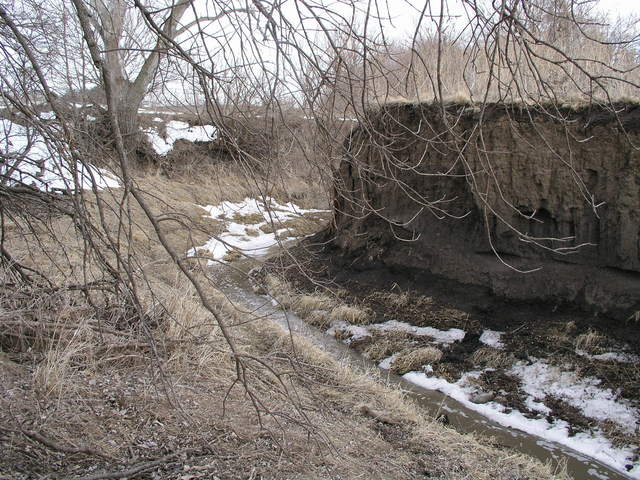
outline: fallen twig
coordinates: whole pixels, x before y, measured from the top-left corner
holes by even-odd
[[[102,457],[111,460],[116,460],[113,458],[92,448],[86,447],[77,447],[67,446],[60,444],[55,441],[50,439],[35,431],[21,430],[22,433],[29,438],[45,446],[50,449],[65,453],[74,454],[84,454]]]
[[[81,477],[76,477],[72,480],[95,480],[114,479],[118,479],[132,476],[155,468],[182,454],[186,453],[188,452],[182,451],[167,455],[151,462],[142,462],[128,469],[117,472],[103,472]]]

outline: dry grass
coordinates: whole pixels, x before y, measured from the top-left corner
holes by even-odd
[[[265,224],[260,226],[259,228],[263,233],[270,234],[275,232],[278,228],[272,223],[267,223]]]
[[[511,365],[516,361],[513,355],[506,353],[498,349],[486,347],[483,347],[476,350],[472,355],[470,359],[473,364],[496,369],[501,368],[505,368]]]
[[[391,366],[391,370],[398,375],[402,375],[411,371],[415,371],[426,365],[432,365],[438,363],[442,357],[442,351],[434,347],[424,347],[422,348],[405,350],[399,354]]]
[[[354,325],[363,325],[371,323],[374,319],[374,318],[371,312],[360,307],[349,305],[339,305],[331,310],[330,317],[332,321],[344,321]]]
[[[238,250],[228,250],[223,257],[223,260],[227,262],[231,263],[240,259],[244,257],[243,256]]]
[[[287,281],[280,277],[273,274],[267,274],[264,279],[264,285],[267,291],[270,295],[275,296],[279,295],[293,292],[293,288]]]
[[[392,293],[388,293],[385,300],[392,306],[396,308],[403,308],[408,306],[411,302],[411,298],[408,292],[404,292],[400,294]]]
[[[227,476],[277,478],[416,478],[427,469],[451,480],[470,478],[505,480],[516,474],[525,479],[552,478],[548,468],[524,457],[482,446],[480,442],[432,423],[402,392],[371,380],[376,372],[360,372],[337,361],[305,340],[292,335],[265,318],[256,321],[242,305],[233,304],[205,280],[206,269],[193,268],[217,314],[231,325],[238,350],[249,357],[245,374],[263,407],[260,425],[250,398],[240,384],[228,391],[236,374],[236,364],[213,316],[202,306],[195,292],[167,255],[135,204],[130,211],[138,232],[129,245],[136,254],[136,275],[146,275],[139,285],[145,313],[142,319],[118,302],[118,296],[99,297],[102,316],[94,318],[83,296],[74,294],[59,309],[48,292],[18,297],[16,292],[2,293],[0,346],[12,359],[0,362],[0,381],[8,394],[0,398],[0,423],[8,428],[0,468],[10,479],[17,472],[66,477],[89,470],[116,471],[141,459],[161,458],[167,452],[189,451],[158,472],[167,479],[181,478],[188,467],[208,478]],[[210,184],[199,185],[151,176],[139,179],[146,191],[163,193],[161,198],[149,197],[155,212],[178,212],[177,221],[167,220],[161,225],[174,249],[182,253],[208,238],[188,228],[189,222],[198,222],[202,211],[192,208],[193,203],[212,204],[249,196],[237,184],[222,193]],[[82,243],[68,218],[52,219],[51,236],[41,236],[48,255],[38,254],[37,245],[20,236],[7,238],[5,244],[26,264],[49,268],[49,273],[82,279],[83,273],[99,278],[92,265],[83,270]],[[30,427],[65,445],[85,445],[108,456],[62,454],[29,439],[19,430],[26,419]],[[364,401],[373,410],[394,418],[400,435],[384,439],[374,418],[352,414]],[[282,303],[291,306],[298,300],[289,284],[275,276],[265,277],[265,288]],[[334,300],[317,296],[304,302],[310,320],[318,313],[311,306],[326,306]],[[341,315],[361,324],[370,314],[346,305]],[[7,325],[20,319],[25,345],[18,343]],[[108,227],[117,232],[117,208],[104,219]],[[56,272],[56,264],[69,259],[70,271]],[[38,318],[38,331],[27,324],[30,318]],[[28,299],[20,307],[15,298]],[[15,365],[19,359],[25,368]]]
[[[307,318],[312,311],[330,311],[336,304],[336,300],[328,296],[319,294],[315,294],[313,295],[300,295],[296,297],[294,304],[294,312],[303,318]]]
[[[93,339],[93,332],[87,326],[81,326],[72,332],[61,332],[65,334],[71,333],[71,338],[65,341],[53,341],[45,352],[43,360],[36,367],[33,376],[34,387],[40,398],[45,399],[56,399],[60,401],[64,395],[69,395],[73,391],[75,373],[78,368],[92,368],[96,345]]]
[[[269,295],[277,302],[279,307],[283,309],[287,309],[292,308],[295,304],[297,296],[293,291],[292,286],[285,280],[273,274],[267,274],[264,279],[264,288]]]
[[[588,332],[577,336],[574,342],[575,348],[586,352],[592,354],[599,353],[605,342],[606,338],[601,334],[593,330],[589,330]]]
[[[243,224],[248,225],[253,225],[261,223],[265,221],[263,215],[259,213],[252,213],[250,214],[236,214],[232,217],[234,222]]]
[[[322,330],[327,329],[330,325],[331,322],[329,312],[325,310],[312,310],[305,319],[308,323]]]
[[[371,344],[366,347],[363,353],[367,358],[376,363],[378,363],[384,359],[389,357],[395,353],[407,347],[407,343],[411,340],[411,334],[400,332],[395,332],[391,333],[387,333],[383,335],[375,334]]]

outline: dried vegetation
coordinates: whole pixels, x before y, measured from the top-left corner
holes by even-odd
[[[402,375],[411,371],[418,371],[423,367],[427,365],[432,365],[438,363],[441,359],[443,354],[442,351],[434,347],[424,347],[422,348],[405,350],[400,352],[391,365],[391,370],[398,375]]]

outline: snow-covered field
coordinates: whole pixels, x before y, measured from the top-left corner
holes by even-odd
[[[176,141],[183,139],[191,142],[206,141],[214,140],[217,136],[217,130],[213,125],[197,126],[191,126],[185,122],[173,120],[166,124],[166,136],[161,136],[159,132],[158,128],[154,127],[144,130],[156,153],[160,155],[165,155],[172,150]],[[163,120],[154,118],[153,121],[158,123]]]
[[[108,171],[86,164],[70,162],[62,157],[54,146],[49,143],[36,131],[5,119],[0,119],[0,150],[3,156],[9,158],[0,167],[0,174],[10,176],[14,183],[31,186],[43,191],[73,190],[77,186],[83,189],[91,189],[94,184],[97,189],[116,188],[120,186],[118,179]]]
[[[227,201],[215,206],[198,206],[208,213],[205,217],[224,222],[225,231],[208,241],[205,245],[189,250],[188,255],[195,255],[204,251],[208,253],[212,260],[223,261],[225,256],[231,252],[237,251],[247,256],[255,257],[266,254],[270,248],[279,243],[295,239],[295,237],[279,238],[284,232],[288,232],[288,228],[283,225],[286,221],[299,218],[306,214],[326,212],[323,210],[303,209],[292,203],[282,204],[267,196],[264,200],[248,198],[236,203]],[[266,233],[261,227],[268,227]]]

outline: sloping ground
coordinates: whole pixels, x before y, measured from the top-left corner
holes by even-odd
[[[206,291],[221,316],[231,323],[239,348],[251,364],[246,373],[253,397],[241,386],[232,382],[236,374],[235,363],[211,316],[205,311],[161,247],[138,208],[134,205],[127,211],[132,217],[131,252],[137,252],[136,275],[145,273],[150,291],[148,317],[139,325],[115,308],[95,317],[79,293],[9,288],[1,290],[0,423],[0,476],[4,478],[228,478],[420,478],[537,479],[554,477],[552,470],[524,456],[507,452],[447,429],[426,417],[399,392],[377,384],[372,378],[348,371],[300,338],[293,338],[265,319],[256,319],[239,306],[232,306],[213,286]],[[244,188],[238,178],[221,168],[218,178],[192,183],[169,181],[152,176],[137,180],[156,213],[169,212],[175,220],[161,223],[165,234],[175,248],[185,253],[221,230],[197,205],[215,205],[225,200],[238,202],[256,194]],[[82,242],[68,217],[47,217],[47,231],[67,248],[62,253],[55,242],[49,247],[46,235],[33,244],[19,215],[5,224],[5,244],[23,264],[55,270],[57,264],[82,267]],[[107,189],[97,194],[115,203],[105,219],[107,226],[118,212],[118,196]],[[252,400],[259,399],[260,418]]]
[[[640,478],[639,458],[640,452],[640,324],[617,322],[603,316],[592,316],[578,310],[551,304],[508,301],[490,294],[482,287],[462,284],[418,269],[378,268],[356,269],[330,243],[313,244],[310,239],[280,257],[271,259],[266,270],[284,279],[287,287],[267,283],[269,292],[281,305],[294,311],[307,322],[346,344],[383,369],[389,370],[422,387],[442,392],[468,408],[485,416],[504,426],[521,430],[539,438],[568,446],[619,471],[622,477]],[[574,478],[586,478],[578,473]]]
[[[640,310],[640,153],[640,107],[636,105],[616,105],[616,115],[595,106],[579,110],[555,109],[549,116],[538,110],[506,105],[489,105],[485,110],[465,105],[448,106],[445,118],[437,107],[424,104],[388,105],[370,113],[368,121],[356,128],[346,142],[347,153],[340,167],[336,184],[334,227],[328,232],[345,254],[361,265],[384,265],[421,268],[462,282],[486,286],[496,294],[516,299],[570,302],[626,319]]]

